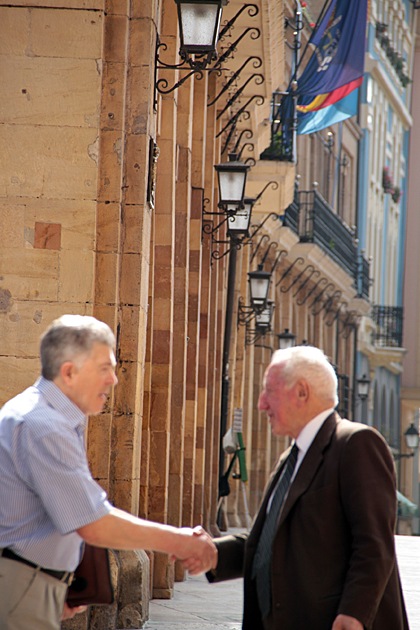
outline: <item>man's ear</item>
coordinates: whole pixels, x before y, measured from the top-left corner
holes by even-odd
[[[298,380],[295,386],[296,395],[298,404],[301,403],[306,403],[309,398],[309,387],[307,381],[303,379],[299,379],[301,380]]]
[[[73,362],[71,361],[66,361],[61,365],[60,370],[60,376],[63,382],[67,385],[71,383],[75,371],[75,367]]]

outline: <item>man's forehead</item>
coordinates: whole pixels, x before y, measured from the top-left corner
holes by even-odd
[[[266,369],[264,376],[264,382],[268,382],[267,381],[271,382],[275,380],[276,382],[280,378],[283,366],[283,364],[275,363],[270,363]]]
[[[114,366],[116,363],[115,356],[113,348],[112,348],[106,344],[99,342],[94,342],[90,351],[87,356],[92,359],[94,359],[103,363],[110,363]]]

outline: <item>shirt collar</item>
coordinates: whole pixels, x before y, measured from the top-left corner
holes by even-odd
[[[321,427],[325,421],[333,412],[335,408],[329,408],[331,409],[324,410],[304,426],[296,440],[296,443],[299,449],[299,452],[304,456],[308,450],[314,440],[316,435]]]
[[[72,426],[85,428],[86,426],[87,419],[85,415],[62,391],[53,381],[48,380],[41,376],[37,380],[34,385],[42,394],[46,400],[48,404],[56,410],[67,419]]]

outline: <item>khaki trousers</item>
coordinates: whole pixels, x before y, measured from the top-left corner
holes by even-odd
[[[62,613],[67,590],[67,584],[19,562],[0,556],[0,630],[60,630]]]

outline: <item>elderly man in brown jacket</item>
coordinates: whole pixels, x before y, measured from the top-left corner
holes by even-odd
[[[250,535],[228,536],[217,539],[218,565],[208,576],[211,582],[244,576],[244,630],[401,630],[408,627],[395,554],[394,531],[396,516],[396,488],[393,459],[386,443],[377,431],[365,425],[342,420],[334,410],[337,404],[337,380],[334,370],[321,350],[313,347],[302,346],[275,352],[266,372],[258,408],[267,413],[273,434],[291,436],[297,454],[296,462],[287,464],[291,448],[282,455],[268,485]],[[264,527],[273,509],[273,532],[267,543]],[[282,485],[282,474],[288,476],[279,507],[276,502],[276,489]]]

